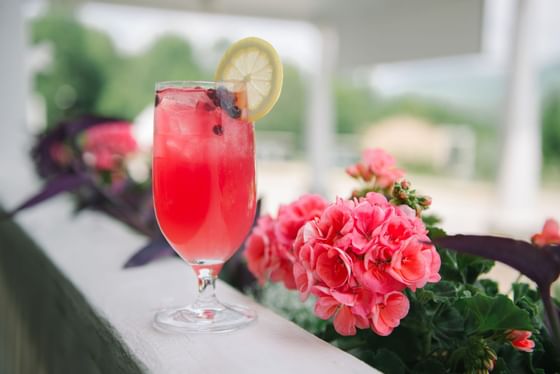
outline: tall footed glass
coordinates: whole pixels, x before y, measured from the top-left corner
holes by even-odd
[[[156,314],[154,323],[157,328],[167,331],[180,332],[226,332],[245,326],[256,318],[255,312],[245,307],[221,303],[215,296],[215,281],[223,265],[241,245],[253,222],[256,207],[254,125],[246,120],[246,87],[238,82],[181,82],[161,82],[156,85],[155,116],[153,158],[153,193],[156,216],[162,232],[175,251],[192,267],[198,278],[199,297],[189,306],[162,310]]]

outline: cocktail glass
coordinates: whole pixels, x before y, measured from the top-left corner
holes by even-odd
[[[198,298],[188,306],[160,310],[155,317],[155,327],[166,331],[181,332],[223,332],[235,330],[252,322],[257,317],[253,311],[245,307],[221,303],[215,296],[215,281],[223,265],[241,245],[249,231],[255,216],[256,200],[254,135],[253,124],[247,121],[245,85],[240,82],[214,82],[175,81],[157,83],[156,88],[153,158],[153,193],[156,215],[161,231],[172,247],[194,270],[198,279]]]

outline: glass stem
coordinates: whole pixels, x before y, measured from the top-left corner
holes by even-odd
[[[219,304],[215,294],[215,285],[217,276],[209,269],[200,269],[198,273],[198,287],[199,293],[195,304],[202,307],[207,306],[214,306]]]

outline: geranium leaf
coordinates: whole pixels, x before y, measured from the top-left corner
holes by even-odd
[[[459,300],[456,305],[466,318],[466,328],[473,330],[470,332],[478,332],[482,333],[497,330],[507,330],[511,329],[524,330],[532,330],[532,325],[528,313],[518,307],[507,297],[503,295],[498,295],[494,297],[479,294],[472,297]]]
[[[457,263],[464,281],[465,283],[472,284],[476,281],[481,274],[484,274],[490,271],[494,265],[494,261],[486,259],[482,257],[465,254],[457,254]]]
[[[403,374],[407,372],[406,367],[398,355],[391,351],[384,348],[380,348],[376,353],[374,357],[370,361],[373,366],[384,373],[389,374]]]
[[[435,338],[439,340],[441,344],[450,348],[456,343],[456,339],[460,339],[464,332],[465,321],[464,317],[456,307],[448,307],[441,310],[435,317],[433,327]]]
[[[488,279],[481,279],[477,281],[480,286],[484,291],[486,295],[490,296],[494,296],[498,294],[499,292],[498,284],[496,281]]]
[[[434,226],[427,225],[428,235],[431,238],[429,239],[434,239],[444,237],[446,237],[446,232],[442,229],[438,227]]]
[[[449,372],[444,365],[440,362],[434,359],[428,359],[426,360],[422,360],[419,364],[414,367],[412,372],[418,374],[441,374]]]

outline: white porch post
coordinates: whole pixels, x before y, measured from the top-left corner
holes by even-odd
[[[521,229],[537,217],[534,217],[540,183],[541,161],[541,140],[539,106],[539,96],[535,58],[535,39],[534,34],[537,0],[518,0],[516,5],[515,18],[515,24],[512,41],[510,63],[508,75],[508,88],[502,136],[503,141],[499,166],[497,200],[499,204],[499,212],[500,216],[496,225],[507,230]]]
[[[25,123],[25,96],[27,88],[27,82],[25,78],[25,64],[24,55],[26,47],[24,28],[24,21],[21,0],[1,0],[0,5],[0,50],[2,51],[0,61],[0,167],[2,171],[0,175],[0,196],[7,207],[9,202],[5,200],[20,199],[29,192],[28,186],[22,187],[26,182],[21,180],[20,176],[29,175],[31,170],[23,170],[24,166],[27,167],[27,156],[25,146],[27,138]]]
[[[310,191],[325,195],[328,182],[328,173],[332,165],[335,125],[335,113],[332,80],[336,64],[337,48],[338,42],[336,30],[326,27],[318,27],[320,35],[320,58],[317,62],[316,69],[310,73],[310,77],[308,89],[306,132],[306,153],[310,168]]]

